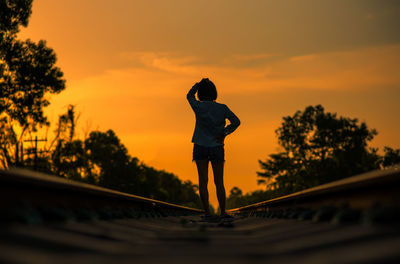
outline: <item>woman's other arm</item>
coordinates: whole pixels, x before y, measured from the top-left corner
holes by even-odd
[[[238,117],[226,106],[226,117],[230,122],[230,124],[229,125],[225,127],[224,132],[225,136],[226,136],[232,133],[237,129],[240,124],[240,121]]]

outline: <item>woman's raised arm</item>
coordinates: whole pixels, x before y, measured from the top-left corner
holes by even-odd
[[[196,110],[199,102],[196,100],[195,95],[198,89],[198,83],[196,83],[189,91],[187,94],[187,99],[189,103],[194,111]]]

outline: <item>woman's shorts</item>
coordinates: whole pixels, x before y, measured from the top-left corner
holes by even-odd
[[[224,156],[224,147],[223,145],[219,146],[209,147],[203,146],[196,144],[194,144],[193,151],[193,161],[200,160],[221,161],[225,161]]]

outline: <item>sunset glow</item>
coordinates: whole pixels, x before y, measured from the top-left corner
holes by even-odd
[[[322,1],[318,0],[300,1],[187,1],[61,0],[35,0],[29,25],[19,33],[19,38],[44,39],[56,52],[59,66],[65,74],[67,89],[51,98],[51,104],[46,111],[50,121],[55,123],[59,114],[64,113],[68,104],[73,104],[80,113],[78,137],[82,138],[88,130],[114,130],[132,155],[149,165],[175,174],[181,179],[197,183],[197,173],[192,158],[192,146],[191,139],[194,127],[194,115],[186,99],[186,92],[203,77],[209,77],[216,85],[219,95],[217,101],[228,105],[241,121],[241,127],[226,140],[226,160],[225,185],[227,192],[235,185],[246,192],[258,189],[256,173],[259,168],[258,161],[279,150],[275,132],[283,118],[310,105],[322,104],[327,111],[349,117],[358,118],[379,132],[371,146],[381,148],[385,145],[400,148],[400,105],[400,35],[397,28],[400,23],[400,2],[386,1]],[[210,197],[212,205],[217,206],[214,185],[210,184]]]

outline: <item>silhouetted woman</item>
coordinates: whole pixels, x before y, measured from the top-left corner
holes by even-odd
[[[221,213],[221,217],[230,217],[225,210],[225,205],[226,195],[223,181],[224,161],[224,141],[225,137],[235,131],[240,124],[240,120],[226,105],[215,102],[217,98],[217,91],[215,85],[208,78],[204,78],[193,86],[187,94],[187,98],[195,114],[196,120],[195,128],[192,140],[194,144],[193,153],[193,159],[196,163],[199,177],[199,190],[201,199],[205,212],[205,218],[211,217],[209,209],[209,200],[207,187],[208,181],[208,165],[210,161],[211,163],[214,175],[214,180],[216,187],[218,200]],[[226,126],[226,119],[230,120],[230,124]],[[197,91],[198,100],[196,100],[195,95]]]

